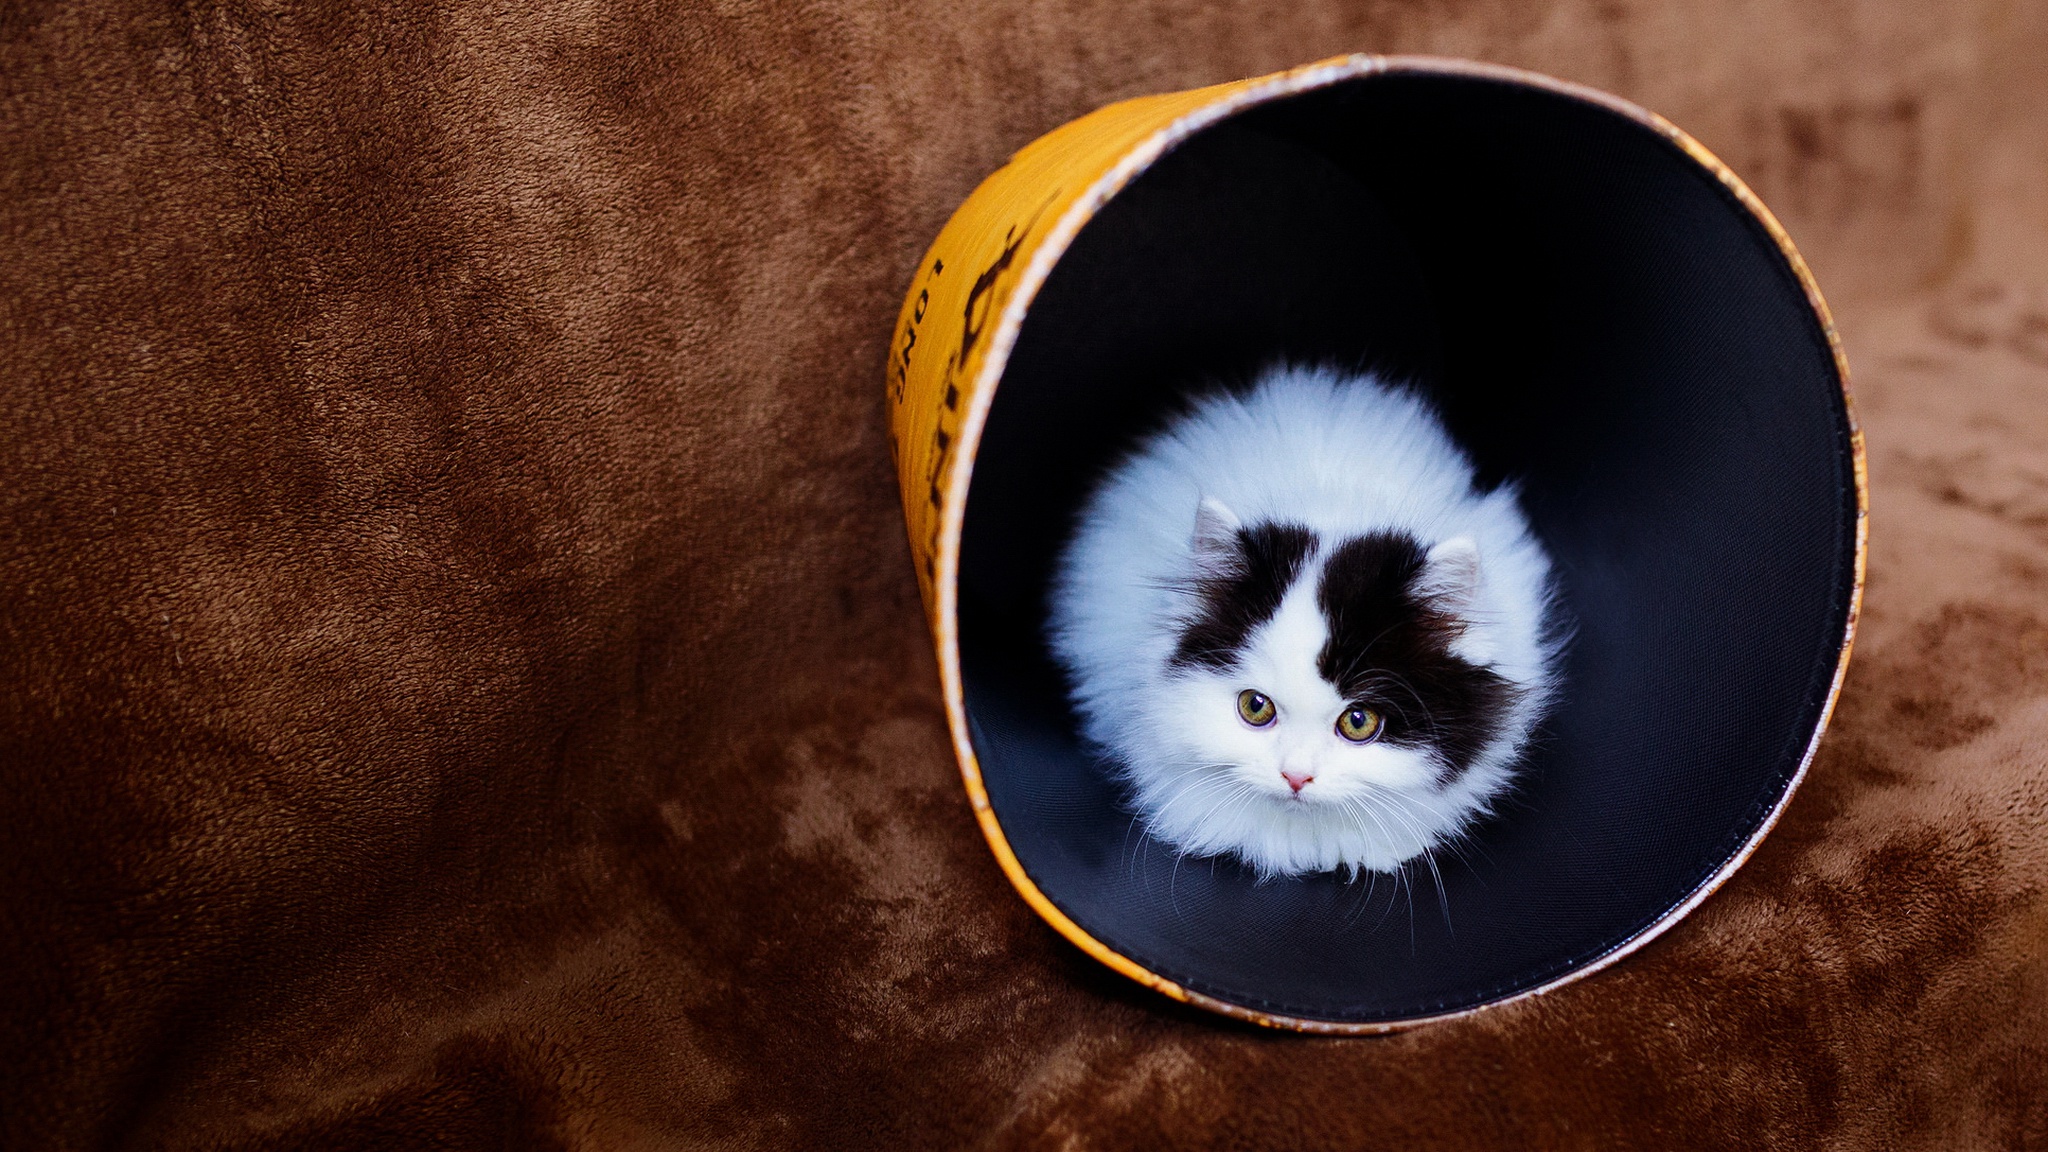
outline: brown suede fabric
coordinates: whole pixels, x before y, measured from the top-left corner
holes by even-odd
[[[21,2],[0,18],[0,1148],[51,1148],[2048,1148],[2048,3],[1902,0],[1243,3],[708,4]],[[1029,138],[1112,98],[1224,80],[1350,50],[1446,52],[1523,65],[1621,92],[1687,126],[1752,181],[1805,248],[1842,321],[1870,447],[1873,549],[1862,637],[1836,720],[1804,789],[1750,866],[1678,929],[1613,969],[1537,1000],[1385,1040],[1317,1040],[1241,1028],[1156,999],[1066,947],[1008,888],[977,833],[951,761],[883,434],[881,360],[901,292],[924,244],[977,180]]]

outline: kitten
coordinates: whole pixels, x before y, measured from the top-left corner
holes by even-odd
[[[1369,376],[1298,366],[1266,371],[1246,393],[1209,396],[1137,447],[1093,492],[1059,564],[1051,599],[1050,637],[1089,739],[1115,762],[1148,829],[1190,855],[1236,854],[1263,876],[1337,870],[1389,871],[1455,837],[1511,784],[1515,762],[1555,692],[1562,636],[1555,624],[1549,560],[1530,532],[1511,487],[1476,493],[1471,465],[1421,398]]]

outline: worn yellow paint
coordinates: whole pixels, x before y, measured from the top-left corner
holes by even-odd
[[[1327,60],[1265,77],[1123,101],[1061,126],[1027,145],[975,189],[944,227],[918,266],[890,344],[887,374],[891,442],[917,576],[937,649],[951,736],[973,810],[999,865],[1030,906],[1069,941],[1119,973],[1186,1003],[1267,1026],[1327,1034],[1388,1032],[1429,1021],[1347,1024],[1271,1015],[1185,989],[1104,945],[1067,917],[1025,874],[992,810],[968,733],[959,665],[956,587],[967,487],[983,422],[1029,303],[1079,230],[1106,202],[1178,141],[1255,104],[1375,73],[1456,75],[1529,85],[1607,107],[1669,138],[1728,187],[1782,249],[1823,325],[1847,392],[1848,366],[1819,288],[1783,228],[1739,178],[1699,143],[1654,113],[1604,93],[1516,69],[1441,58],[1356,55]],[[1521,996],[1535,995],[1600,969],[1664,931],[1731,875],[1773,825],[1809,765],[1846,670],[1863,588],[1867,495],[1863,443],[1850,408],[1858,507],[1855,595],[1826,713],[1783,800],[1736,858],[1690,900],[1617,952]]]

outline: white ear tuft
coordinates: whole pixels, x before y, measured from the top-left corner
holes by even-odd
[[[1476,542],[1472,537],[1460,535],[1440,542],[1428,552],[1417,586],[1418,591],[1450,611],[1463,612],[1471,606],[1481,583],[1480,557]]]
[[[1237,535],[1243,525],[1232,509],[1212,497],[1204,497],[1197,507],[1192,542],[1192,551],[1198,575],[1205,578],[1225,575],[1234,570],[1239,562]]]

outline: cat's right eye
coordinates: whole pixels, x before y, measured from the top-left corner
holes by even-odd
[[[1358,744],[1370,743],[1380,735],[1384,722],[1380,714],[1371,708],[1356,705],[1340,715],[1336,727],[1338,734],[1351,743]]]
[[[1238,694],[1237,705],[1240,716],[1246,723],[1256,727],[1263,727],[1272,723],[1277,714],[1277,707],[1271,698],[1255,690],[1246,689]]]

